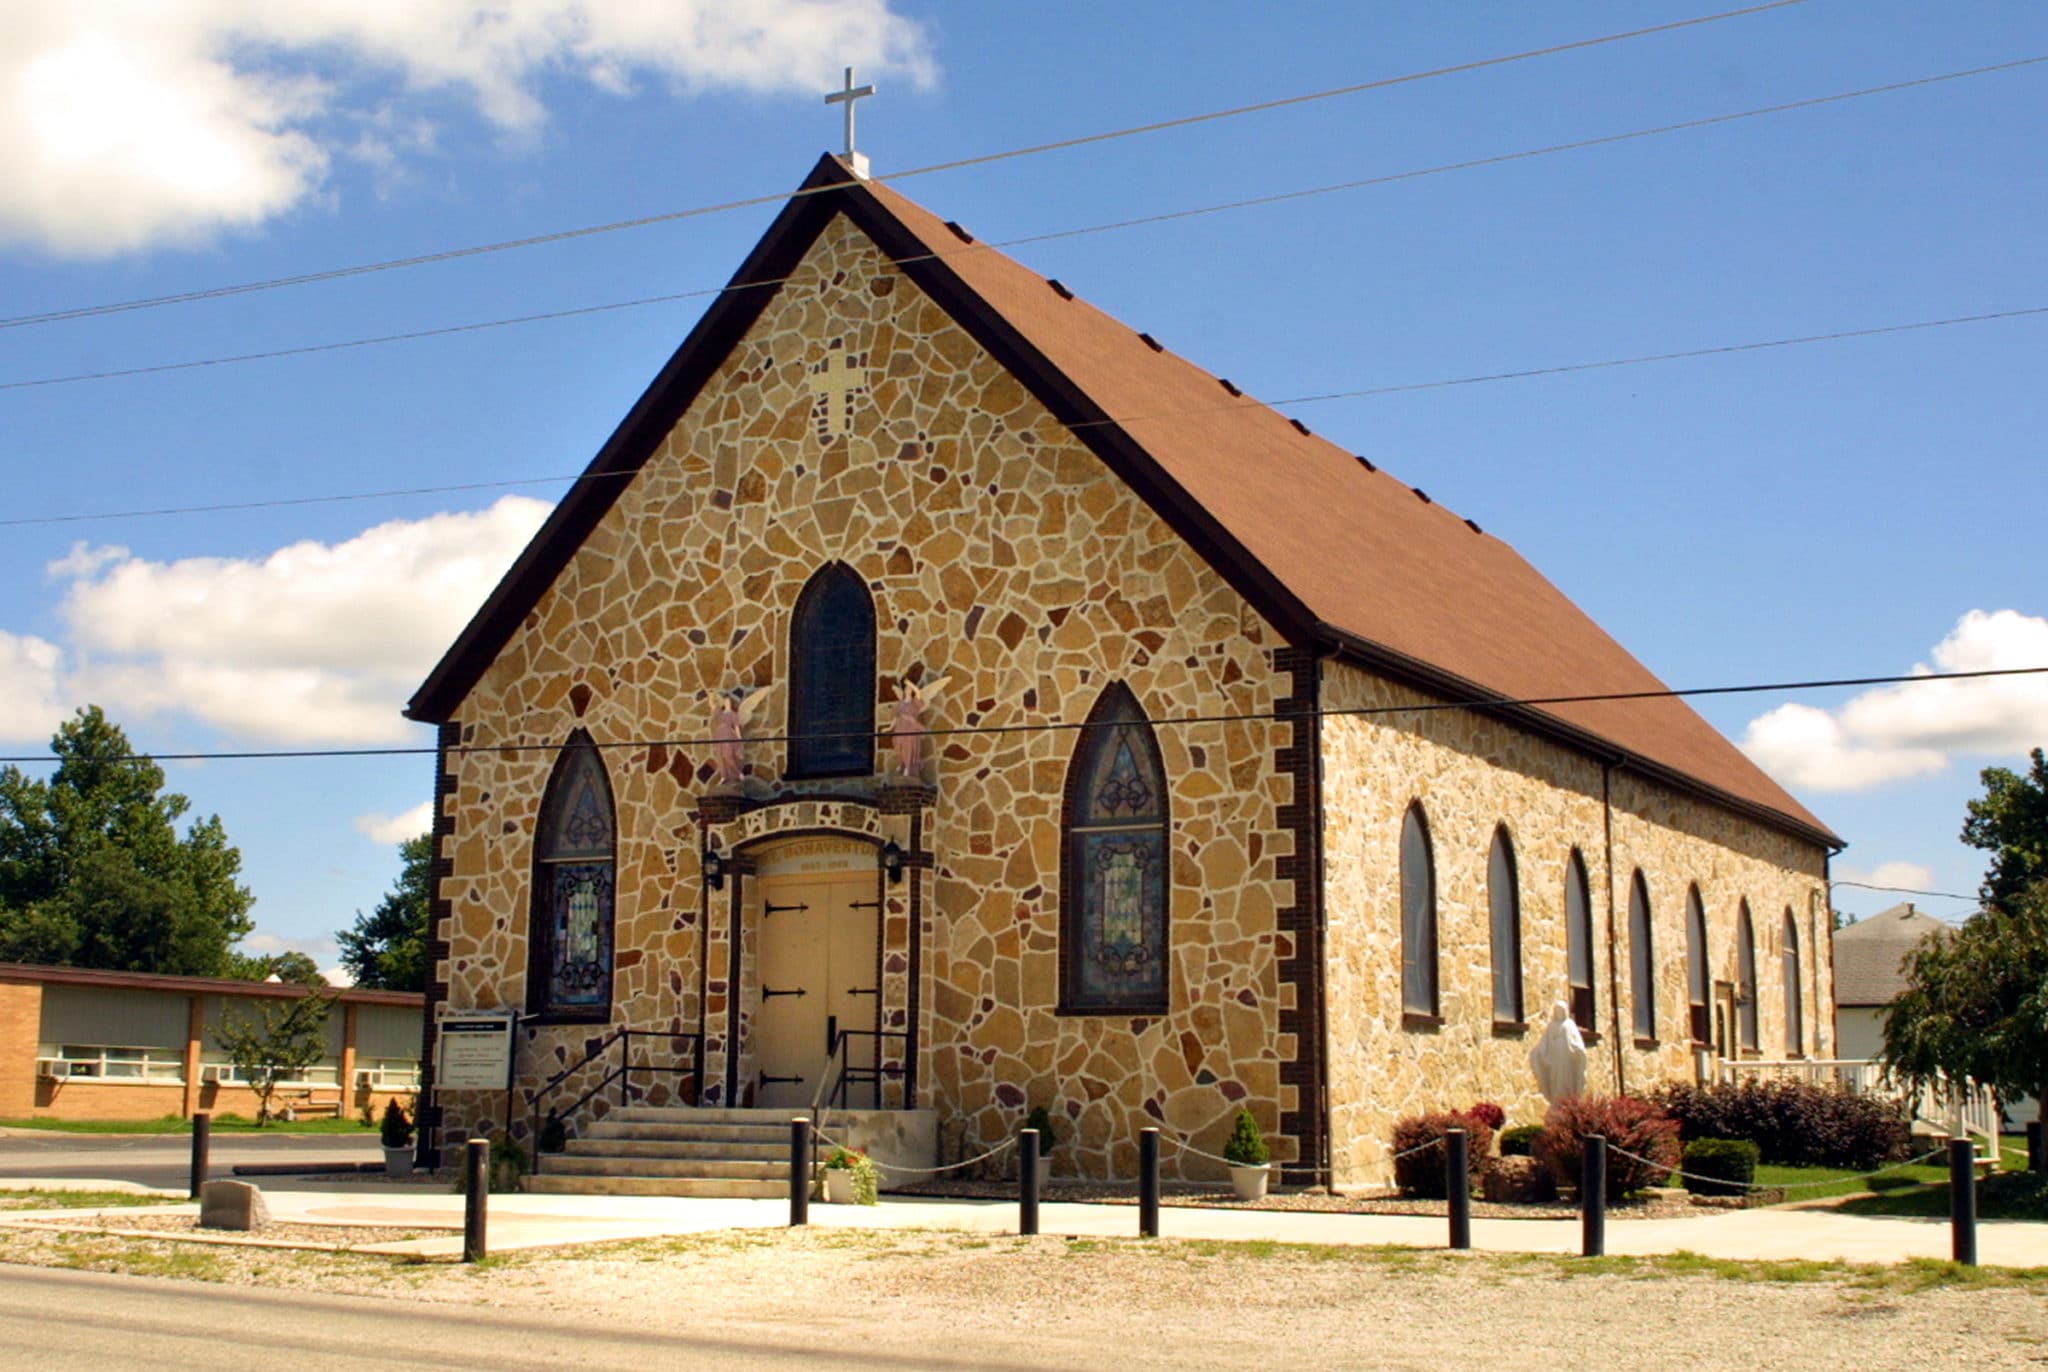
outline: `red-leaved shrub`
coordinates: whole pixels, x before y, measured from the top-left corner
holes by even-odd
[[[1502,1107],[1490,1101],[1480,1101],[1464,1112],[1467,1116],[1485,1123],[1490,1130],[1497,1133],[1506,1122],[1506,1113]]]
[[[1442,1140],[1446,1131],[1457,1128],[1467,1131],[1469,1185],[1479,1182],[1492,1143],[1492,1129],[1484,1120],[1453,1112],[1440,1112],[1405,1118],[1395,1124],[1392,1143],[1396,1156],[1394,1164],[1396,1185],[1404,1195],[1427,1198],[1446,1197],[1446,1158]]]
[[[1680,1162],[1679,1124],[1649,1102],[1626,1096],[1576,1096],[1554,1103],[1546,1116],[1544,1130],[1535,1143],[1534,1154],[1563,1183],[1577,1185],[1581,1175],[1581,1142],[1586,1136],[1599,1135],[1607,1139],[1606,1196],[1611,1203],[1647,1186],[1661,1184]]]

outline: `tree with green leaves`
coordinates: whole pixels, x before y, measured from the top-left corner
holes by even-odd
[[[2024,775],[1999,767],[1984,769],[1979,776],[1986,792],[1982,799],[1969,801],[1961,838],[1967,844],[1995,854],[1979,892],[1987,907],[2006,908],[2031,886],[2048,878],[2048,759],[2040,747],[2031,752],[2031,769]]]
[[[262,955],[231,954],[227,975],[238,980],[267,981],[274,977],[281,982],[315,988],[325,988],[329,984],[312,956],[296,950],[289,950],[278,954]]]
[[[1909,986],[1888,1008],[1884,1028],[1884,1057],[1893,1072],[1918,1086],[1941,1077],[1972,1080],[1992,1088],[2007,1102],[2033,1095],[2048,1121],[2048,880],[2043,880],[2002,908],[1987,908],[1952,933],[1931,935],[1909,955],[1905,968]]]
[[[420,835],[401,844],[402,870],[396,883],[368,916],[358,912],[354,928],[337,934],[341,961],[361,988],[404,991],[424,991],[427,972],[425,951],[432,894],[434,843],[431,835]]]
[[[191,803],[181,794],[164,792],[165,774],[151,759],[135,755],[124,732],[90,705],[59,727],[51,743],[57,765],[47,781],[34,779],[13,765],[0,770],[0,960],[187,975],[221,975],[229,969],[232,945],[250,932],[253,896],[237,882],[241,861],[217,815],[194,820],[178,831]]]
[[[258,1007],[257,1021],[250,1020],[230,1010],[224,1012],[216,1037],[234,1065],[238,1079],[255,1091],[258,1097],[257,1126],[265,1126],[272,1116],[271,1103],[281,1084],[299,1078],[327,1054],[327,1021],[336,997],[312,993],[280,1001],[268,1001]]]

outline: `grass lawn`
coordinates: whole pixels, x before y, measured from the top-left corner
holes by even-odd
[[[64,1120],[48,1118],[0,1119],[0,1127],[82,1134],[161,1135],[185,1135],[191,1132],[191,1120],[178,1116],[165,1116],[151,1120]],[[375,1132],[375,1127],[352,1118],[340,1119],[325,1118],[290,1122],[274,1121],[260,1130],[267,1134],[334,1134],[355,1136]],[[254,1121],[235,1114],[214,1116],[211,1127],[214,1133],[257,1133],[258,1127]]]
[[[0,1211],[157,1206],[176,1203],[163,1197],[120,1191],[88,1190],[84,1191],[29,1189],[17,1191],[0,1191]]]
[[[1925,1163],[1895,1167],[1873,1175],[1849,1169],[1758,1165],[1754,1179],[1757,1186],[1786,1187],[1788,1203],[1835,1197],[1847,1197],[1838,1208],[1846,1214],[1943,1217],[1951,1213],[1946,1162],[1931,1160]],[[2024,1173],[2024,1140],[2009,1136],[2001,1141],[2002,1171],[1979,1181],[1978,1212],[1981,1219],[2048,1220],[2048,1180]]]

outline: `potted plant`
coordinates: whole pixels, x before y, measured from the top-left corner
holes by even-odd
[[[1050,1181],[1052,1168],[1052,1153],[1057,1144],[1057,1136],[1050,1111],[1045,1106],[1037,1106],[1030,1111],[1024,1126],[1037,1132],[1039,1148],[1037,1181],[1041,1192]]]
[[[380,1138],[383,1149],[387,1175],[400,1178],[409,1177],[413,1169],[413,1125],[395,1096],[388,1101],[380,1123]]]
[[[1270,1175],[1268,1166],[1270,1152],[1254,1117],[1248,1108],[1241,1107],[1231,1136],[1225,1146],[1223,1155],[1230,1165],[1233,1188],[1237,1199],[1241,1201],[1258,1201],[1266,1195]]]
[[[824,1165],[824,1188],[826,1201],[830,1203],[874,1205],[878,1203],[879,1171],[864,1149],[839,1147],[829,1156]]]

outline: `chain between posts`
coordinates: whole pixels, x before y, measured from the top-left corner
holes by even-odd
[[[883,1170],[894,1173],[937,1175],[973,1165],[1001,1154],[1017,1145],[1017,1138],[1013,1135],[979,1155],[950,1164],[931,1168],[921,1168],[893,1163],[876,1163]],[[814,1129],[814,1138],[817,1143],[833,1148],[851,1150],[852,1146]]]
[[[1840,1185],[1850,1181],[1867,1180],[1909,1167],[1919,1165],[1942,1154],[1943,1149],[1936,1149],[1921,1155],[1870,1172],[1825,1180],[1768,1185],[1736,1182],[1724,1177],[1713,1177],[1685,1172],[1679,1168],[1667,1168],[1667,1175],[1725,1186],[1743,1186],[1747,1191],[1776,1190],[1788,1191]],[[1664,1168],[1664,1163],[1637,1155],[1615,1146],[1610,1140],[1607,1151],[1612,1155],[1630,1159],[1654,1168]]]

